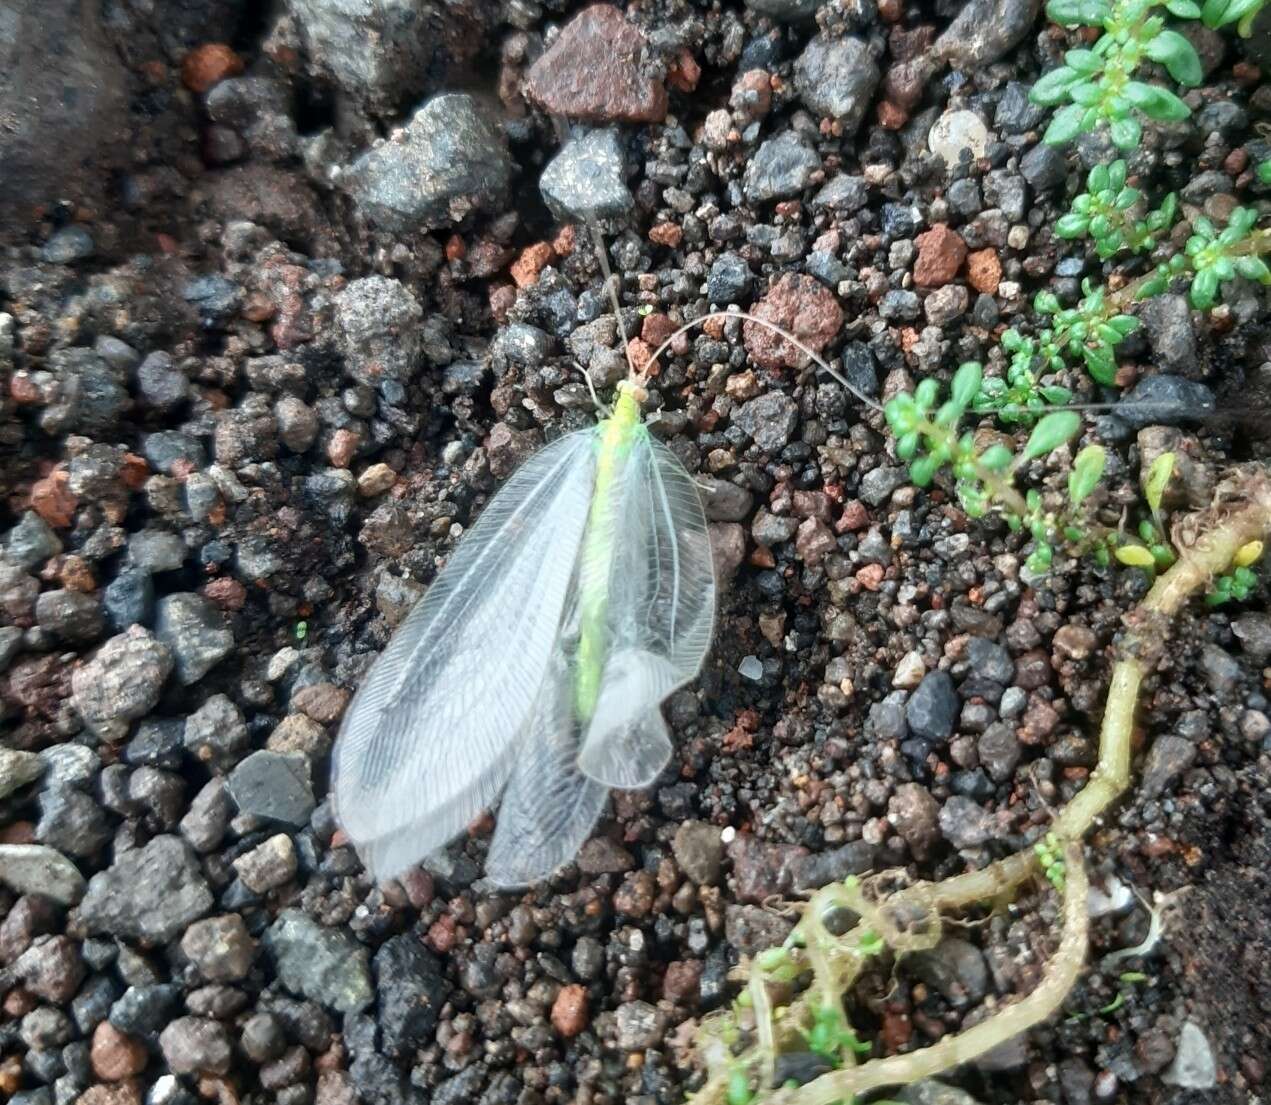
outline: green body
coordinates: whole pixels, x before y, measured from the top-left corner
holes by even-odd
[[[608,647],[607,632],[608,583],[613,557],[613,498],[614,486],[633,444],[643,431],[638,401],[630,389],[622,388],[611,416],[600,423],[596,475],[592,501],[584,535],[580,571],[580,635],[575,661],[575,708],[580,721],[587,721],[594,711]]]

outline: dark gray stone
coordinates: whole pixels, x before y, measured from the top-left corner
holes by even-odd
[[[1062,151],[1044,143],[1039,143],[1030,149],[1020,160],[1020,172],[1023,177],[1035,190],[1044,191],[1060,186],[1065,182],[1067,175],[1066,159]]]
[[[778,452],[788,443],[798,424],[798,407],[794,400],[782,392],[769,392],[745,403],[732,416],[732,422],[750,436],[761,451],[770,454]]]
[[[197,682],[234,648],[234,635],[226,626],[224,615],[208,600],[195,593],[184,592],[166,596],[158,601],[155,623],[155,636],[171,649],[177,676],[181,683],[187,686]]]
[[[953,730],[954,723],[958,715],[959,703],[952,679],[947,672],[938,670],[927,673],[906,705],[906,719],[910,732],[921,739],[941,742],[947,740]]]
[[[549,208],[557,218],[566,221],[606,220],[619,218],[634,206],[634,200],[627,186],[624,152],[620,132],[612,127],[572,136],[544,170],[540,178],[540,190]]]
[[[0,119],[6,120],[0,130],[0,222],[34,222],[40,207],[51,207],[60,199],[98,199],[111,166],[129,146],[125,137],[128,111],[127,74],[116,51],[102,30],[99,7],[74,0],[9,0],[0,23]]]
[[[304,827],[316,803],[313,795],[308,760],[301,754],[260,750],[253,753],[236,766],[229,778],[229,793],[241,813],[297,828]]]
[[[854,135],[862,120],[880,80],[880,72],[868,47],[862,40],[850,36],[832,37],[817,35],[809,43],[795,63],[794,74],[795,87],[804,103],[817,114],[835,119],[841,124],[845,137]]]
[[[387,231],[416,232],[455,225],[476,211],[501,211],[507,203],[512,164],[503,135],[481,110],[474,96],[453,93],[435,97],[418,110],[404,128],[357,159],[341,178],[364,216]]]
[[[747,262],[737,254],[730,252],[725,252],[715,259],[709,271],[707,281],[707,294],[710,301],[718,305],[736,304],[741,305],[749,301],[753,287],[753,275]]]
[[[66,786],[54,786],[43,789],[39,797],[40,818],[36,828],[36,836],[44,844],[61,852],[86,859],[96,854],[112,838],[112,826],[108,816],[98,803],[82,791]]]
[[[1163,734],[1153,741],[1144,760],[1140,790],[1145,798],[1156,798],[1162,794],[1195,762],[1198,750],[1195,744],[1185,738],[1171,734]]]
[[[92,257],[96,249],[94,241],[87,228],[77,225],[70,225],[60,229],[53,234],[41,249],[41,258],[47,262],[59,264],[69,264]]]
[[[1139,312],[1153,353],[1153,361],[1160,370],[1185,376],[1196,375],[1198,368],[1197,340],[1190,307],[1185,296],[1176,294],[1166,294],[1151,298],[1142,305]]]
[[[934,51],[936,56],[961,69],[975,71],[1000,59],[1022,40],[1034,25],[1042,7],[1042,0],[971,0],[962,7],[957,16],[936,41]]]
[[[912,321],[920,315],[922,306],[921,301],[915,292],[905,289],[891,289],[884,294],[879,304],[879,313],[882,318],[891,321]]]
[[[203,468],[207,462],[206,452],[202,443],[197,437],[183,431],[165,430],[144,435],[141,451],[153,469],[170,476],[177,462],[182,462],[196,469]]]
[[[5,554],[8,559],[23,569],[32,569],[42,564],[51,557],[61,552],[63,547],[61,542],[48,524],[35,511],[26,511],[5,538]]]
[[[376,386],[383,380],[410,381],[420,367],[422,310],[412,293],[400,281],[382,276],[371,276],[350,282],[336,298],[335,316],[340,348],[344,355],[346,373],[360,383]]]
[[[802,22],[811,18],[824,0],[745,0],[745,7],[782,22]]]
[[[1115,416],[1136,429],[1153,424],[1167,424],[1199,417],[1215,410],[1215,400],[1212,391],[1203,384],[1167,373],[1155,373],[1140,380],[1129,394],[1125,395],[1115,408]]]
[[[826,183],[812,199],[812,208],[824,207],[848,213],[858,211],[868,202],[869,186],[863,177],[839,174]]]
[[[422,943],[415,933],[404,933],[386,941],[375,955],[372,964],[377,986],[378,1018],[383,1052],[390,1057],[407,1058],[430,1040],[437,1023],[439,1013],[450,992],[441,963]]]
[[[811,178],[821,167],[820,157],[790,129],[764,141],[747,166],[744,176],[743,187],[747,200],[753,204],[798,196],[811,182]]]
[[[1030,88],[1017,81],[1011,81],[1006,85],[998,102],[994,119],[996,128],[1004,134],[1020,134],[1039,128],[1049,112],[1046,107],[1035,104],[1029,99]]]
[[[371,1004],[374,995],[366,951],[345,928],[325,928],[299,910],[287,909],[265,933],[264,945],[275,961],[279,980],[288,990],[343,1013],[357,1012]]]
[[[249,746],[249,732],[238,707],[224,694],[217,694],[208,698],[186,721],[183,738],[186,749],[198,760],[218,770],[227,771],[236,763]]]
[[[43,592],[38,596],[35,609],[37,624],[60,640],[75,644],[83,644],[95,641],[101,634],[105,625],[101,604],[96,596],[68,589],[57,589]]]
[[[155,596],[154,584],[148,572],[135,568],[122,568],[102,592],[102,608],[108,623],[117,632],[134,625],[147,626],[152,622]]]
[[[164,352],[153,352],[148,355],[136,370],[138,388],[145,403],[159,411],[167,412],[175,409],[188,399],[190,387],[187,376],[175,366],[170,355]]]
[[[158,944],[166,943],[180,934],[189,923],[208,912],[214,902],[193,852],[181,838],[166,835],[156,837],[143,847],[124,852],[110,868],[93,876],[80,907],[80,914],[88,930]]]

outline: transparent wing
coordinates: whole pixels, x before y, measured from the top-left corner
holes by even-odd
[[[515,766],[498,813],[496,830],[486,864],[486,878],[499,887],[519,887],[539,881],[574,857],[597,823],[607,798],[608,788],[585,777],[576,766],[579,744],[574,716],[573,685],[569,664],[562,649],[556,650],[526,737],[517,750]]]
[[[529,722],[552,656],[575,569],[593,489],[595,468],[594,429],[558,438],[522,466],[487,506],[423,598],[398,629],[350,703],[334,753],[333,790],[336,815],[376,878],[390,877],[457,836],[480,810],[491,805],[511,772],[517,739]]]
[[[578,763],[585,775],[610,787],[628,788],[648,785],[664,767],[672,749],[657,706],[668,694],[697,676],[711,644],[715,605],[715,581],[706,520],[697,486],[671,451],[641,431],[613,489],[613,508],[606,517],[613,530],[613,558],[609,582],[608,620],[609,646],[595,711],[587,725]]]

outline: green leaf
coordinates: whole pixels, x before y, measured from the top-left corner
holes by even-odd
[[[919,487],[924,487],[930,484],[940,464],[939,459],[934,456],[924,456],[913,462],[910,466],[910,474],[912,482]]]
[[[1117,159],[1108,166],[1107,183],[1107,188],[1112,191],[1118,191],[1123,188],[1127,175],[1127,164],[1124,159]]]
[[[1235,260],[1235,268],[1237,273],[1246,279],[1266,283],[1271,282],[1271,270],[1261,258],[1246,255]]]
[[[1104,65],[1104,60],[1090,50],[1077,48],[1067,52],[1064,59],[1064,65],[1080,74],[1087,76],[1101,70]]]
[[[931,408],[938,396],[938,382],[934,379],[928,378],[921,381],[917,386],[914,393],[914,401],[919,410],[926,412]]]
[[[982,365],[977,362],[966,362],[960,366],[953,378],[951,386],[951,401],[960,409],[964,410],[972,401],[980,389],[983,378],[983,372]]]
[[[1111,317],[1108,321],[1108,325],[1120,335],[1124,337],[1138,329],[1140,321],[1136,316],[1121,314]]]
[[[1128,566],[1140,568],[1151,571],[1155,571],[1155,560],[1149,550],[1141,545],[1133,544],[1125,544],[1116,549],[1114,555],[1119,562]]]
[[[1046,106],[1055,106],[1067,100],[1069,89],[1081,80],[1082,74],[1065,66],[1061,66],[1042,76],[1034,85],[1029,95],[1030,101]]]
[[[1085,6],[1078,0],[1049,0],[1045,9],[1048,18],[1053,22],[1066,26],[1072,26],[1087,22],[1087,16],[1083,10]]]
[[[1087,369],[1092,377],[1099,383],[1105,386],[1115,386],[1116,364],[1114,354],[1110,348],[1101,345],[1096,347],[1086,346],[1082,348],[1082,357]]]
[[[1096,82],[1083,80],[1071,86],[1068,90],[1068,95],[1074,104],[1078,104],[1084,107],[1090,107],[1099,103],[1103,95],[1102,87]]]
[[[1012,452],[1008,447],[1000,443],[996,443],[988,448],[978,459],[979,465],[992,471],[1000,471],[1005,469],[1010,463],[1012,459]]]
[[[730,1074],[727,1086],[726,1097],[726,1105],[749,1105],[753,1098],[746,1072],[743,1068],[737,1067]]]
[[[1060,310],[1061,306],[1059,299],[1053,292],[1045,291],[1039,291],[1034,298],[1033,306],[1039,313],[1048,314],[1053,314]]]
[[[913,459],[917,452],[920,441],[920,437],[917,431],[912,431],[902,435],[897,442],[896,452],[899,459],[907,462]]]
[[[1041,574],[1049,569],[1053,560],[1053,550],[1049,544],[1039,543],[1026,560],[1026,567],[1035,574]]]
[[[1193,46],[1184,36],[1173,30],[1163,30],[1146,44],[1144,51],[1149,58],[1164,65],[1172,78],[1179,83],[1188,86],[1195,86],[1200,83],[1203,73],[1200,61]]]
[[[1178,121],[1186,118],[1190,115],[1190,111],[1182,100],[1173,93],[1162,87],[1137,81],[1130,81],[1125,85],[1124,92],[1127,99],[1152,119],[1159,121]]]
[[[1103,475],[1106,459],[1105,449],[1097,445],[1090,445],[1080,451],[1069,474],[1068,487],[1070,500],[1073,506],[1079,506],[1095,489]]]
[[[1220,26],[1225,13],[1230,4],[1231,0],[1208,0],[1203,4],[1201,17],[1207,26],[1214,28]]]
[[[1055,226],[1055,232],[1058,237],[1065,239],[1074,239],[1085,235],[1091,222],[1087,216],[1071,212],[1058,219]]]
[[[1049,453],[1073,438],[1080,431],[1081,421],[1078,413],[1069,411],[1055,411],[1042,418],[1033,430],[1021,456],[1025,462]]]
[[[1063,145],[1073,140],[1082,130],[1082,125],[1085,109],[1077,105],[1069,105],[1056,112],[1042,139],[1049,145]]]
[[[1158,456],[1149,469],[1144,488],[1145,498],[1154,514],[1159,513],[1164,492],[1173,473],[1177,457],[1173,452],[1166,452]]]
[[[1135,296],[1136,300],[1141,301],[1164,293],[1168,287],[1168,274],[1159,270],[1140,287]]]
[[[1217,274],[1211,269],[1204,269],[1196,274],[1189,290],[1189,299],[1193,307],[1199,310],[1206,310],[1212,307],[1215,303],[1219,282]]]
[[[1072,401],[1073,395],[1069,389],[1053,385],[1048,385],[1040,388],[1041,397],[1048,403],[1055,405],[1064,405]]]
[[[1141,139],[1142,128],[1138,121],[1129,117],[1111,120],[1110,133],[1113,143],[1120,149],[1127,150],[1135,148]]]
[[[1192,0],[1165,0],[1165,6],[1170,13],[1181,19],[1199,19],[1201,15],[1201,8]]]

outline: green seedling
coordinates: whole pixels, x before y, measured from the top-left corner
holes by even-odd
[[[1091,238],[1100,260],[1107,260],[1124,250],[1137,254],[1151,251],[1173,225],[1179,209],[1175,193],[1167,194],[1160,208],[1139,217],[1145,202],[1140,190],[1126,184],[1127,167],[1124,160],[1118,159],[1110,164],[1096,166],[1088,173],[1086,190],[1074,198],[1070,212],[1056,221],[1055,234],[1065,239]]]
[[[1233,560],[1232,570],[1215,578],[1210,591],[1205,595],[1205,600],[1209,605],[1216,606],[1232,601],[1245,601],[1257,584],[1257,577],[1251,566],[1261,558],[1263,551],[1263,543],[1255,540],[1238,550]]]
[[[1169,89],[1134,79],[1139,66],[1149,60],[1164,65],[1172,79],[1183,86],[1199,85],[1203,72],[1195,50],[1184,36],[1165,26],[1165,19],[1154,10],[1161,6],[1180,18],[1198,18],[1201,10],[1190,0],[1053,0],[1045,7],[1049,19],[1066,27],[1090,26],[1104,31],[1092,48],[1068,50],[1063,64],[1037,81],[1029,98],[1038,104],[1059,107],[1043,138],[1051,145],[1065,145],[1078,136],[1107,124],[1114,144],[1123,151],[1136,147],[1143,131],[1138,114],[1160,122],[1179,121],[1191,114],[1185,103]]]
[[[1047,833],[1043,839],[1035,843],[1034,850],[1044,876],[1056,890],[1062,893],[1065,888],[1065,868],[1063,858],[1063,846],[1054,833]]]
[[[1102,448],[1091,447],[1079,454],[1069,486],[1069,504],[1048,510],[1038,490],[1018,491],[1014,480],[1024,464],[1053,452],[1077,436],[1082,422],[1075,411],[1052,411],[1041,417],[1018,454],[1001,440],[980,448],[972,431],[959,431],[960,421],[983,386],[982,365],[968,361],[954,374],[949,398],[937,407],[939,388],[935,380],[925,380],[911,393],[899,393],[884,406],[884,414],[897,439],[897,456],[910,464],[910,477],[917,486],[927,486],[944,467],[951,468],[959,501],[968,515],[978,519],[994,509],[1013,531],[1026,530],[1035,541],[1026,566],[1036,574],[1049,570],[1057,544],[1076,545],[1084,549],[1088,542],[1082,507],[1099,482],[1105,458]]]

